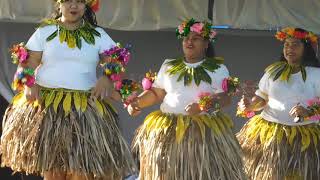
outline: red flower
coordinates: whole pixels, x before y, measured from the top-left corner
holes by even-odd
[[[300,39],[305,39],[308,34],[307,32],[303,32],[295,31],[293,35],[295,38]]]

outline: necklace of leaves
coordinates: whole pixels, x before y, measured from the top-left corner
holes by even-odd
[[[276,62],[270,65],[266,68],[265,72],[269,73],[271,78],[273,78],[273,82],[274,81],[280,78],[280,80],[285,81],[289,81],[289,80],[294,68],[293,66],[288,64],[287,62],[283,61],[278,61],[280,62]],[[301,76],[302,74],[302,79],[305,81],[307,77],[305,68],[304,66],[300,66]]]
[[[216,57],[214,58],[205,58],[205,59],[201,64],[196,67],[191,67],[187,66],[184,62],[184,58],[178,58],[168,62],[166,63],[171,66],[166,72],[170,74],[168,75],[174,75],[178,74],[179,75],[177,80],[178,82],[182,80],[184,80],[184,86],[186,86],[190,85],[193,80],[198,87],[202,80],[203,81],[209,83],[210,85],[212,81],[207,71],[212,72],[213,72],[221,66],[219,65],[223,63],[223,59],[221,58]]]
[[[47,19],[39,26],[42,27],[48,25],[58,25],[57,30],[47,37],[46,42],[50,41],[59,35],[59,39],[60,43],[66,42],[69,48],[73,48],[77,47],[77,48],[81,49],[82,45],[81,37],[86,42],[89,44],[93,45],[95,44],[95,40],[94,36],[102,37],[101,36],[101,35],[98,31],[97,32],[93,26],[86,22],[82,22],[84,23],[78,28],[73,30],[70,30],[64,27],[58,20],[52,19]]]

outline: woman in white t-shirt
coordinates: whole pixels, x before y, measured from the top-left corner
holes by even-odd
[[[46,180],[87,179],[121,179],[129,174],[133,174],[137,170],[129,149],[117,126],[118,116],[112,105],[108,103],[108,98],[118,99],[119,95],[113,88],[111,81],[105,75],[97,80],[96,73],[97,64],[108,58],[102,53],[115,46],[115,43],[102,28],[98,27],[93,10],[97,7],[97,1],[89,0],[57,0],[57,15],[52,19],[46,20],[35,32],[26,44],[29,54],[27,61],[23,68],[36,69],[35,78],[35,83],[24,85],[24,92],[15,96],[12,103],[7,109],[3,122],[3,133],[1,139],[1,165],[10,167],[15,171],[24,172],[28,174],[42,174]]]
[[[132,115],[136,115],[140,113],[141,109],[161,102],[160,110],[153,112],[146,117],[145,121],[138,130],[132,146],[140,151],[140,180],[155,180],[159,179],[172,180],[182,180],[187,179],[191,180],[206,179],[229,179],[235,180],[246,179],[240,155],[240,147],[232,131],[232,121],[227,115],[220,111],[218,106],[223,107],[230,103],[230,99],[226,93],[224,93],[221,85],[223,80],[229,77],[229,73],[225,65],[222,64],[222,59],[214,57],[210,54],[212,46],[210,41],[214,41],[215,33],[211,28],[211,24],[206,22],[197,22],[192,19],[181,24],[177,30],[177,36],[183,38],[182,44],[183,46],[184,57],[165,60],[158,73],[152,88],[145,91],[128,106],[128,112]],[[199,94],[206,93],[213,94],[212,106],[205,111],[202,111],[199,105]]]
[[[312,33],[299,28],[286,28],[276,33],[276,36],[279,40],[284,41],[283,52],[281,59],[268,67],[259,84],[259,87],[251,101],[244,96],[239,103],[239,110],[245,112],[262,110],[262,113],[253,117],[250,121],[246,123],[237,136],[244,153],[245,168],[248,174],[249,178],[263,180],[303,179],[307,180],[312,179],[320,179],[320,146],[318,141],[320,140],[320,126],[309,117],[315,115],[315,111],[311,110],[307,105],[308,100],[320,97],[320,64],[313,49],[317,44],[317,37]]]

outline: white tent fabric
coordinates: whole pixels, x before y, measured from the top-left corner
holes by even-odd
[[[207,20],[208,4],[208,0],[160,0],[100,0],[101,6],[97,14],[97,18],[100,26],[120,30],[155,30],[176,27],[183,20],[193,17],[200,20]],[[37,22],[46,17],[50,16],[53,8],[53,0],[0,0],[0,20],[5,20],[19,22]]]
[[[287,26],[300,27],[307,29],[316,33],[320,34],[320,0],[215,0],[215,5],[213,11],[213,16],[214,24],[227,25],[231,25],[231,27],[241,29],[252,29],[263,30],[276,29]]]
[[[320,0],[225,0],[214,0],[214,6],[212,10],[213,14],[213,23],[219,25],[229,25],[233,28],[266,30],[275,29],[286,26],[302,27],[320,34]],[[200,20],[207,20],[209,0],[116,0],[101,0],[101,8],[97,15],[99,24],[104,27],[120,30],[156,30],[176,27],[182,20],[193,17]],[[50,15],[53,7],[53,0],[0,0],[0,20],[20,22],[38,22],[42,19]]]

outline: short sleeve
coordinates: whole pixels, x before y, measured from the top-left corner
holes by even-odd
[[[260,78],[258,90],[256,90],[255,94],[260,97],[266,100],[268,99],[269,82],[270,79],[269,78],[270,75],[267,73],[265,73],[261,79]]]
[[[97,28],[96,30],[101,34],[101,36],[98,40],[99,50],[99,54],[101,54],[105,51],[111,48],[116,45],[116,44],[106,32],[101,28]]]
[[[216,73],[215,83],[214,81],[213,86],[213,87],[215,91],[215,93],[219,93],[224,92],[222,88],[222,83],[224,79],[230,77],[229,72],[226,66],[222,64],[221,64],[219,69],[217,69],[215,73]]]
[[[164,78],[166,71],[167,67],[166,69],[167,65],[167,61],[165,61],[162,65],[160,69],[157,74],[157,77],[152,86],[152,87],[164,89]]]
[[[26,45],[27,49],[33,51],[43,51],[44,49],[45,41],[41,35],[41,28],[38,28],[33,34],[28,41]]]

